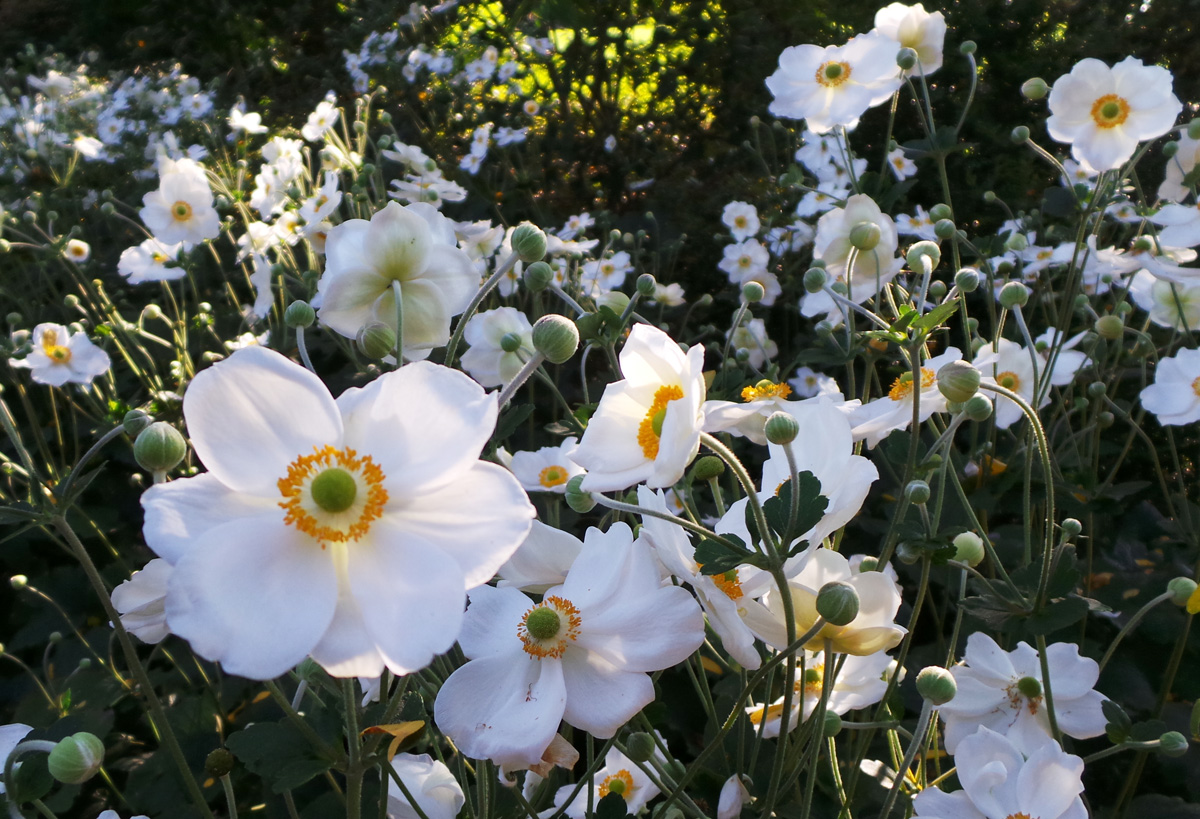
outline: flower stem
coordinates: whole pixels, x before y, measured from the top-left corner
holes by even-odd
[[[887,819],[894,807],[904,781],[920,747],[924,743],[933,711],[933,703],[926,698],[923,702],[917,725],[903,760],[899,768],[891,790],[882,810],[878,819]]]
[[[466,324],[473,315],[486,296],[497,286],[499,282],[516,263],[520,258],[518,253],[512,252],[486,281],[476,293],[460,317],[452,336],[447,346],[444,360],[445,366],[453,366],[455,354],[462,339]]]

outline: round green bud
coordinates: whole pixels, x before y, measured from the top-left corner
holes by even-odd
[[[647,762],[652,758],[656,749],[656,745],[653,736],[646,732],[636,732],[630,735],[626,743],[626,757],[635,762]]]
[[[10,579],[10,585],[12,589],[19,591],[27,587],[28,583],[28,577],[22,574],[12,575]]]
[[[1174,141],[1169,141],[1162,146],[1162,153],[1163,157],[1169,159],[1174,157],[1178,152],[1180,146],[1178,142]]]
[[[115,212],[115,206],[110,202],[104,202],[100,207],[101,213],[105,216],[112,216]]]
[[[816,267],[824,270],[828,267],[824,259],[817,259],[815,258],[810,261],[810,268]]]
[[[1014,281],[1010,281],[1001,288],[999,299],[1002,306],[1006,309],[1012,310],[1018,307],[1022,307],[1028,302],[1029,292],[1025,285],[1019,282]]]
[[[799,423],[795,417],[788,413],[781,411],[775,411],[766,421],[764,430],[765,436],[770,443],[781,445],[790,444],[797,437],[799,430]]]
[[[539,261],[529,265],[524,269],[523,278],[527,288],[532,292],[537,292],[546,288],[553,282],[554,272],[550,265],[543,261]]]
[[[765,296],[765,289],[762,284],[756,281],[749,281],[742,286],[742,297],[746,303],[756,303],[762,300]]]
[[[532,263],[542,260],[546,253],[546,237],[543,231],[531,223],[526,222],[521,224],[514,230],[511,240],[512,249],[518,254],[521,260],[526,263]]]
[[[362,134],[366,132],[366,123],[360,120],[353,122],[352,128],[356,134]]]
[[[62,632],[58,631],[52,631],[48,636],[48,642],[52,644],[57,644],[61,642],[63,638]]]
[[[1082,531],[1082,525],[1079,520],[1072,518],[1067,518],[1062,521],[1061,528],[1064,534],[1070,538],[1074,538],[1080,535]]]
[[[930,666],[922,669],[918,674],[916,680],[916,687],[921,696],[937,707],[952,701],[957,693],[957,685],[954,677],[947,669],[935,666]]]
[[[1041,100],[1048,94],[1049,88],[1046,82],[1040,77],[1034,77],[1025,81],[1021,87],[1021,92],[1024,97],[1032,101]]]
[[[874,222],[864,220],[854,225],[849,232],[849,241],[852,246],[861,251],[870,251],[877,246],[881,238],[881,228]]]
[[[381,322],[370,322],[360,329],[356,337],[356,344],[363,355],[372,360],[379,360],[394,353],[396,345],[396,333],[390,326]]]
[[[1105,410],[1097,415],[1097,426],[1101,429],[1107,429],[1113,426],[1115,422],[1115,417],[1113,413]]]
[[[902,541],[897,544],[895,554],[897,559],[908,566],[916,563],[921,560],[925,553],[919,545],[908,541]]]
[[[522,340],[520,336],[516,333],[509,332],[504,334],[501,338],[499,344],[503,352],[508,353],[514,353],[521,348]]]
[[[966,267],[959,270],[955,276],[955,285],[960,292],[967,293],[972,292],[978,287],[980,278],[978,271],[973,268]]]
[[[833,581],[822,586],[817,595],[816,607],[818,614],[831,624],[837,626],[844,626],[852,622],[858,616],[860,605],[858,593],[851,584],[841,581]]]
[[[986,554],[981,537],[975,533],[970,531],[961,533],[953,539],[952,544],[956,550],[954,559],[969,566],[974,567],[981,563]]]
[[[284,318],[285,324],[291,328],[306,328],[311,326],[316,320],[316,312],[308,302],[302,300],[298,300],[291,303],[285,311]]]
[[[936,221],[953,218],[953,212],[949,205],[942,203],[936,203],[929,209],[928,214],[931,220]]]
[[[46,213],[46,219],[51,222],[56,221],[59,217],[58,211],[52,210],[48,210]]]
[[[934,281],[930,283],[928,292],[930,297],[935,300],[940,300],[944,298],[948,292],[948,288],[945,282],[939,281]]]
[[[1102,316],[1095,321],[1094,326],[1095,332],[1101,337],[1107,340],[1117,340],[1122,337],[1124,329],[1124,321],[1117,315],[1110,314]]]
[[[86,732],[80,732],[61,740],[48,755],[47,762],[49,771],[56,780],[64,784],[73,785],[81,784],[92,778],[99,770],[103,763],[105,752],[104,746],[100,739],[94,735]]]
[[[1097,381],[1089,384],[1086,391],[1088,396],[1093,399],[1098,399],[1103,397],[1107,391],[1106,385],[1102,382]]]
[[[1028,247],[1028,239],[1024,234],[1017,232],[1013,232],[1006,240],[1004,244],[1005,249],[1009,251],[1018,252],[1025,251]]]
[[[392,123],[392,116],[389,112],[385,111],[380,111],[377,117],[379,122],[386,125]]]
[[[1200,139],[1200,119],[1193,119],[1188,123],[1186,131],[1189,138],[1194,139]]]
[[[879,563],[878,558],[871,556],[864,556],[859,565],[858,569],[859,573],[870,572],[879,570]]]
[[[1171,757],[1180,757],[1187,753],[1189,745],[1187,738],[1181,732],[1172,731],[1162,734],[1159,740],[1159,750],[1164,756]]]
[[[601,294],[596,300],[597,307],[607,307],[618,315],[622,314],[627,307],[630,301],[630,297],[620,291],[612,290]]]
[[[824,319],[814,324],[814,331],[819,337],[826,338],[830,337],[834,330],[834,326],[831,321]]]
[[[928,483],[922,480],[912,480],[905,486],[904,493],[905,498],[911,503],[917,505],[922,505],[928,502],[931,495],[931,491]]]
[[[976,52],[977,46],[975,42],[971,40],[965,40],[960,45],[959,50],[961,54],[965,56],[974,54]]]
[[[37,217],[36,213],[32,211],[26,211],[22,213],[22,220],[30,225],[36,221]]]
[[[565,493],[565,500],[569,507],[575,511],[582,514],[590,511],[595,507],[596,502],[591,493],[582,490],[581,485],[585,475],[576,475],[567,482]]]
[[[92,662],[91,658],[83,657],[85,658],[81,658],[77,666],[77,671],[84,671],[89,670],[92,666]]]
[[[843,281],[837,281],[832,284],[830,288],[832,291],[840,295],[845,296],[848,294],[848,287]]]
[[[734,357],[736,362],[743,365],[749,361],[750,355],[750,351],[744,348],[740,348],[736,350]]]
[[[1029,140],[1030,132],[1028,127],[1022,125],[1012,129],[1010,136],[1013,143],[1018,145],[1023,144]]]
[[[993,405],[991,399],[984,395],[977,394],[969,399],[964,405],[964,412],[971,421],[982,422],[986,420],[991,416],[993,409]]]
[[[172,425],[162,421],[151,423],[137,435],[133,446],[135,459],[142,468],[152,473],[166,473],[179,464],[187,453],[187,444],[182,434]]]
[[[131,436],[137,435],[153,423],[153,416],[140,409],[134,409],[127,412],[123,418],[122,423],[125,433]]]
[[[822,728],[824,738],[830,738],[835,737],[841,732],[843,722],[841,717],[837,714],[831,711],[826,711]]]
[[[997,200],[997,196],[994,191],[990,190],[984,192],[982,198],[985,202],[989,204],[993,203]]]
[[[1189,578],[1180,576],[1172,579],[1167,585],[1167,591],[1171,593],[1171,602],[1180,607],[1184,607],[1197,587],[1197,583]]]
[[[235,757],[230,751],[224,748],[217,748],[211,752],[206,758],[205,763],[205,773],[210,776],[216,778],[228,775],[232,770],[235,764]]]
[[[968,401],[977,393],[981,379],[981,374],[975,367],[963,360],[950,361],[941,367],[937,374],[936,381],[939,392],[949,401],[964,403]]]
[[[819,267],[811,267],[805,273],[803,279],[803,284],[806,291],[810,293],[815,293],[821,291],[824,287],[828,279],[828,275],[824,269]]]
[[[708,455],[698,459],[693,467],[692,472],[693,479],[699,481],[707,481],[718,478],[725,473],[726,467],[723,461],[717,456]]]
[[[64,306],[69,310],[74,310],[78,308],[80,301],[77,295],[69,294],[64,297],[63,302]]]
[[[935,222],[934,229],[935,235],[940,239],[945,240],[954,237],[957,231],[954,222],[948,219],[943,219]]]
[[[547,314],[538,319],[534,324],[532,330],[532,342],[537,351],[553,364],[562,364],[574,355],[579,345],[580,333],[575,323],[563,316],[556,314]]]
[[[638,278],[636,284],[637,291],[641,297],[649,299],[654,297],[657,288],[657,284],[654,276],[649,273],[643,273]]]
[[[1029,699],[1034,699],[1041,696],[1043,692],[1043,687],[1039,680],[1031,676],[1026,676],[1020,678],[1017,682],[1017,690],[1024,696]]]
[[[908,71],[914,68],[918,60],[918,54],[913,48],[905,47],[898,52],[896,60],[898,66],[904,71]]]
[[[911,270],[917,271],[923,269],[923,259],[928,257],[930,269],[936,268],[940,262],[941,256],[940,249],[936,243],[931,241],[919,241],[910,246],[906,254],[906,261]]]

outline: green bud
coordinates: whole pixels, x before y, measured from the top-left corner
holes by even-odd
[[[530,263],[542,260],[546,253],[546,237],[543,231],[530,223],[526,222],[520,225],[514,230],[511,241],[512,248],[520,257],[523,262]]]
[[[1016,252],[1020,252],[1028,249],[1028,239],[1024,234],[1017,232],[1013,232],[1004,243],[1005,250]]]
[[[824,319],[814,324],[814,330],[817,335],[822,338],[827,338],[832,335],[834,328],[833,324],[829,320]]]
[[[966,415],[971,421],[982,422],[986,420],[991,416],[993,409],[993,405],[991,399],[984,395],[978,394],[969,399],[964,406],[964,411]]]
[[[1121,318],[1116,315],[1110,314],[1102,316],[1095,321],[1094,326],[1095,332],[1101,337],[1111,341],[1121,339],[1124,329],[1124,324]]]
[[[1187,134],[1190,139],[1200,139],[1200,119],[1192,119],[1187,126]]]
[[[881,228],[874,222],[865,220],[858,223],[851,228],[848,239],[851,245],[861,251],[870,251],[877,246],[881,238]]]
[[[930,269],[936,268],[940,262],[941,256],[940,249],[936,243],[931,241],[921,241],[911,245],[906,254],[906,262],[912,271],[919,271],[923,269],[922,258],[928,258],[930,262]]]
[[[828,275],[824,269],[819,267],[810,267],[803,276],[803,284],[806,291],[810,293],[815,293],[821,291],[828,279]]]
[[[1180,757],[1187,753],[1189,744],[1187,738],[1179,732],[1171,731],[1161,735],[1159,742],[1159,750],[1164,756],[1171,757]]]
[[[19,591],[25,589],[28,584],[28,577],[22,574],[12,575],[10,579],[10,585],[13,590]]]
[[[1113,426],[1115,422],[1115,417],[1113,413],[1105,410],[1097,415],[1097,426],[1101,429],[1107,429]]]
[[[212,777],[217,778],[228,775],[233,769],[235,762],[234,755],[228,750],[224,748],[217,748],[208,755],[205,761],[205,773]]]
[[[790,444],[797,437],[799,430],[799,423],[795,417],[788,413],[781,411],[775,411],[766,421],[764,430],[765,436],[770,443],[781,445]]]
[[[178,465],[187,454],[187,444],[182,434],[173,426],[165,422],[153,422],[138,434],[133,447],[135,459],[142,468],[156,475],[164,474]]]
[[[580,332],[575,323],[563,316],[556,314],[546,314],[534,323],[532,331],[532,342],[537,351],[553,364],[562,364],[574,355],[579,345]]]
[[[957,693],[957,685],[954,677],[947,669],[935,666],[930,666],[922,669],[918,674],[916,680],[916,687],[921,696],[937,707],[952,701]]]
[[[959,49],[960,53],[965,56],[974,54],[977,48],[977,46],[975,42],[971,40],[966,40],[961,43]]]
[[[1022,125],[1012,129],[1010,136],[1013,143],[1020,145],[1028,141],[1030,136],[1029,128]]]
[[[909,71],[914,68],[918,60],[918,54],[913,48],[905,47],[898,52],[896,60],[898,66],[905,71]]]
[[[61,642],[63,638],[62,632],[58,631],[52,631],[48,636],[48,642],[52,644],[57,644]]]
[[[1002,306],[1006,309],[1012,310],[1018,307],[1023,307],[1028,301],[1029,293],[1025,285],[1019,282],[1014,281],[1010,281],[1001,288],[999,299]]]
[[[973,532],[961,532],[954,538],[952,543],[956,550],[954,559],[969,566],[974,567],[981,563],[986,554],[981,537]]]
[[[291,328],[306,328],[311,326],[316,320],[316,315],[315,311],[308,302],[302,300],[298,300],[291,303],[285,311],[284,318],[285,324]]]
[[[928,292],[930,297],[931,298],[939,301],[945,297],[949,289],[944,281],[934,281],[930,283]]]
[[[1021,87],[1021,92],[1024,97],[1032,101],[1041,100],[1048,94],[1049,88],[1046,82],[1040,77],[1034,77],[1025,81]]]
[[[652,299],[656,292],[657,284],[654,276],[649,273],[643,273],[638,278],[636,284],[637,291],[642,298]]]
[[[104,202],[100,207],[101,213],[105,216],[112,216],[115,212],[115,206],[110,202]]]
[[[580,514],[587,513],[595,507],[596,503],[590,492],[582,490],[581,485],[585,475],[576,475],[567,482],[565,493],[565,500],[569,507]]]
[[[601,294],[596,299],[597,307],[607,307],[615,313],[621,315],[628,306],[630,302],[630,297],[620,291],[612,290]]]
[[[742,298],[748,303],[756,303],[762,300],[765,296],[765,289],[759,282],[753,281],[749,281],[742,286]]]
[[[937,374],[936,381],[939,392],[949,401],[961,403],[967,402],[978,392],[981,376],[976,368],[964,360],[950,361],[941,367]]]
[[[837,714],[831,711],[826,711],[824,716],[823,729],[823,737],[830,738],[837,736],[842,729],[842,718]]]
[[[984,192],[982,198],[986,203],[990,204],[996,201],[997,197],[994,191],[989,190]]]
[[[860,603],[857,591],[848,583],[841,581],[833,581],[822,586],[817,595],[816,608],[818,613],[829,623],[836,626],[845,626],[854,620],[859,612]]]
[[[949,205],[942,203],[936,203],[929,209],[928,214],[931,219],[936,222],[945,219],[953,219],[953,212]]]
[[[1174,141],[1169,141],[1162,146],[1162,153],[1163,157],[1169,159],[1174,157],[1177,153],[1180,147],[1178,142]]]
[[[931,491],[929,486],[925,481],[919,480],[912,480],[905,486],[904,493],[905,498],[911,503],[917,505],[923,505],[928,501],[931,495]]]
[[[1082,531],[1082,526],[1081,522],[1073,518],[1067,518],[1062,521],[1061,527],[1063,534],[1070,538],[1078,537]]]
[[[1103,397],[1106,393],[1107,389],[1106,385],[1102,382],[1097,381],[1089,384],[1086,391],[1088,396],[1093,399],[1098,399]]]
[[[370,322],[360,329],[356,337],[356,344],[363,355],[372,360],[380,360],[389,355],[394,353],[396,345],[396,333],[390,326],[381,322]]]
[[[522,340],[518,334],[510,332],[504,334],[500,340],[500,346],[503,352],[508,353],[514,353],[521,348]]]
[[[390,124],[392,120],[392,116],[389,112],[385,111],[380,111],[377,117],[379,122],[383,124]]]
[[[61,740],[48,755],[47,762],[49,771],[56,780],[64,784],[75,785],[84,783],[98,772],[104,761],[105,749],[100,739],[94,735],[86,732],[80,732]]]
[[[877,557],[869,556],[864,556],[859,565],[858,569],[859,573],[875,571],[879,571],[879,562]]]
[[[944,240],[952,238],[956,233],[956,227],[953,221],[948,219],[943,219],[935,222],[934,229],[935,235],[940,239]]]
[[[527,288],[532,292],[537,292],[543,290],[551,284],[554,278],[554,272],[550,265],[543,261],[539,261],[527,266],[524,271],[523,278]]]
[[[978,287],[980,278],[978,271],[973,268],[966,267],[959,270],[955,276],[955,285],[960,292],[967,293],[973,292]]]
[[[647,762],[652,758],[656,749],[656,745],[653,736],[646,732],[634,732],[628,739],[626,743],[626,757],[635,762]]]
[[[122,423],[125,433],[131,436],[136,436],[153,422],[153,417],[144,411],[139,409],[134,409],[127,412],[123,418]]]
[[[810,268],[814,267],[819,268],[823,270],[827,268],[827,265],[824,259],[817,259],[815,258],[810,261]]]
[[[719,477],[724,474],[726,467],[724,463],[719,457],[708,455],[700,458],[696,461],[692,469],[692,474],[693,480],[700,481],[708,481]]]
[[[1172,579],[1167,585],[1167,589],[1172,595],[1171,602],[1180,607],[1184,607],[1191,595],[1197,589],[1197,583],[1189,578],[1181,576]]]

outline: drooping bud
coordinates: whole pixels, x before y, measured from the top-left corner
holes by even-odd
[[[795,417],[788,413],[781,411],[775,411],[766,421],[764,429],[765,436],[770,443],[781,445],[790,444],[797,437],[799,430],[799,423]]]
[[[835,737],[841,732],[843,721],[839,715],[832,711],[826,711],[822,728],[824,737],[829,738]]]
[[[94,735],[86,732],[79,732],[62,740],[48,753],[47,764],[50,774],[58,781],[64,784],[75,785],[84,783],[98,772],[103,763],[105,752],[104,746],[100,739]]]
[[[1023,144],[1029,140],[1030,132],[1028,127],[1022,125],[1012,129],[1010,136],[1013,143],[1018,145]]]
[[[1028,302],[1029,292],[1026,286],[1020,282],[1010,281],[1002,287],[999,297],[999,301],[1004,308],[1011,310],[1016,308],[1025,306]]]
[[[1079,520],[1072,518],[1067,518],[1062,521],[1061,528],[1064,535],[1070,538],[1078,537],[1082,531],[1082,525]]]
[[[565,491],[565,501],[571,509],[581,514],[591,511],[595,507],[596,502],[591,493],[581,489],[582,482],[585,476],[577,474],[568,481]]]
[[[522,261],[528,264],[542,260],[546,253],[546,237],[543,231],[531,223],[525,222],[518,226],[513,232],[511,242],[512,248],[520,257]]]
[[[955,223],[949,219],[943,219],[935,222],[934,229],[935,236],[942,240],[949,239],[955,235],[956,231]]]
[[[806,291],[810,293],[815,293],[821,291],[828,279],[828,275],[825,270],[819,267],[812,267],[804,273],[803,284]]]
[[[315,311],[309,303],[303,300],[298,300],[291,303],[285,311],[284,318],[285,324],[291,328],[308,328],[316,321],[316,315]]]
[[[986,554],[981,537],[975,533],[970,531],[961,533],[954,538],[952,543],[956,550],[954,559],[969,566],[974,567],[981,563]]]
[[[1025,81],[1021,87],[1021,93],[1027,99],[1034,101],[1043,99],[1049,91],[1047,83],[1040,77],[1034,77]]]
[[[964,406],[964,412],[969,419],[973,421],[980,422],[987,420],[991,415],[993,410],[993,404],[991,400],[988,396],[977,394],[969,399]]]
[[[936,243],[931,241],[921,241],[911,245],[906,254],[906,261],[910,269],[917,271],[923,270],[922,258],[930,259],[930,269],[936,268],[940,262],[941,256],[940,249]]]
[[[1162,154],[1164,158],[1169,159],[1173,158],[1178,152],[1180,146],[1177,141],[1169,141],[1162,146]]]
[[[861,251],[870,251],[877,246],[881,238],[881,228],[874,222],[865,220],[858,223],[851,228],[848,239],[851,245]]]
[[[936,301],[939,301],[945,297],[949,289],[944,281],[931,281],[928,291],[930,298]]]
[[[965,40],[960,44],[959,49],[960,53],[965,56],[971,55],[975,53],[977,46],[975,42],[971,40]]]
[[[546,314],[534,323],[531,336],[535,349],[549,361],[554,364],[561,364],[570,359],[578,348],[580,337],[579,331],[574,322],[559,314]]]
[[[538,292],[549,286],[554,278],[554,272],[550,265],[543,261],[539,261],[527,266],[524,271],[523,278],[527,288],[532,292]]]
[[[1189,746],[1188,740],[1181,732],[1171,731],[1161,735],[1159,741],[1159,750],[1164,756],[1171,757],[1179,757],[1186,754]]]
[[[371,322],[360,329],[356,337],[356,343],[360,351],[368,358],[372,360],[379,360],[395,351],[396,341],[395,331],[389,326],[381,322]]]
[[[976,368],[962,359],[949,362],[941,367],[937,374],[936,381],[939,392],[949,401],[961,403],[968,401],[977,393],[981,379],[981,374]]]
[[[186,455],[187,445],[183,436],[176,428],[165,422],[154,422],[141,431],[135,440],[134,447],[135,460],[142,468],[156,476],[164,475],[180,463]]]
[[[930,666],[922,669],[918,674],[916,680],[917,689],[921,696],[937,707],[953,700],[957,692],[957,685],[954,677],[947,669],[935,666]]]
[[[648,732],[636,732],[629,737],[626,743],[626,757],[635,762],[647,762],[652,758],[656,747],[654,739]]]
[[[859,612],[860,603],[857,591],[848,583],[840,581],[833,581],[822,586],[817,595],[816,608],[818,613],[828,622],[836,626],[845,626],[854,620]]]

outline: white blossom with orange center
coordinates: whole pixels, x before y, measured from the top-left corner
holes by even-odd
[[[407,366],[334,399],[316,376],[266,347],[248,346],[195,377],[184,398],[184,414],[195,451],[208,472],[151,487],[143,496],[146,542],[172,569],[165,602],[167,625],[204,658],[222,663],[228,673],[259,679],[277,677],[310,655],[334,676],[378,677],[385,666],[400,675],[419,670],[452,645],[458,634],[467,589],[489,581],[525,538],[535,512],[517,481],[503,467],[477,460],[493,429],[497,412],[495,400],[463,374],[425,362]]]
[[[578,444],[578,439],[572,436],[564,439],[558,446],[544,447],[534,451],[515,451],[508,466],[527,491],[550,492],[561,494],[565,493],[567,481],[585,471],[570,459]]]
[[[1050,136],[1059,142],[1071,144],[1073,157],[1096,171],[1115,170],[1131,158],[1140,142],[1161,136],[1172,128],[1183,106],[1173,92],[1173,75],[1166,69],[1155,65],[1145,66],[1140,59],[1128,57],[1111,68],[1099,59],[1086,58],[1075,64],[1070,73],[1059,78],[1054,84],[1048,99],[1050,114],[1046,124]]]
[[[589,472],[582,483],[585,490],[601,492],[622,489],[644,482],[651,488],[669,487],[679,481],[698,451],[705,389],[703,374],[703,346],[697,344],[684,353],[669,335],[647,324],[634,325],[619,358],[624,379],[608,385],[572,459]]]
[[[914,389],[915,382],[911,370],[907,369],[896,378],[884,396],[850,409],[848,413],[854,441],[865,440],[871,449],[895,430],[909,428],[913,419],[914,392],[919,395],[918,420],[924,423],[934,412],[946,412],[946,398],[938,391],[936,374],[941,367],[948,363],[963,358],[958,348],[950,347],[941,354],[926,360],[920,364],[920,389]]]
[[[1182,348],[1173,356],[1160,359],[1155,369],[1154,383],[1141,390],[1140,399],[1144,408],[1156,415],[1161,425],[1178,425],[1189,424],[1200,419],[1200,350]]]
[[[565,815],[571,819],[588,819],[589,797],[594,809],[599,800],[610,794],[618,794],[624,801],[627,815],[639,816],[649,801],[662,793],[659,789],[641,768],[617,749],[612,747],[605,756],[604,764],[591,779],[591,787],[576,791],[575,785],[567,785],[559,788],[555,795],[555,808],[562,808]],[[661,764],[665,764],[665,759],[657,747],[652,757]]]
[[[138,212],[142,220],[160,243],[168,245],[182,242],[199,243],[216,237],[220,231],[220,221],[213,204],[213,194],[204,170],[191,159],[172,160],[163,158],[159,161],[160,183],[159,188],[143,196],[144,207]]]
[[[135,246],[128,248],[122,252],[118,262],[118,273],[127,278],[130,284],[137,284],[150,281],[160,281],[178,279],[186,276],[187,270],[183,265],[167,266],[175,261],[182,250],[188,249],[188,245],[181,243],[167,245],[152,237]]]
[[[63,325],[44,323],[36,326],[31,334],[32,349],[23,359],[11,358],[8,363],[15,368],[28,368],[34,381],[52,386],[61,386],[67,383],[90,384],[93,379],[109,370],[111,361],[107,353],[96,345],[82,332],[73,332]]]
[[[435,705],[436,724],[468,758],[487,759],[511,769],[537,764],[563,721],[601,738],[608,738],[655,697],[649,673],[681,662],[703,643],[703,617],[693,597],[683,588],[662,584],[648,545],[635,540],[628,526],[618,522],[606,533],[589,528],[581,551],[561,585],[547,590],[540,604],[513,588],[482,586],[472,591],[459,644],[470,661],[455,671],[441,687]]]
[[[898,257],[898,233],[894,219],[882,212],[877,203],[864,193],[848,197],[844,207],[831,209],[818,219],[813,249],[813,258],[823,260],[831,282],[840,282],[847,286],[846,298],[859,304],[876,297],[880,289],[899,273],[905,261]],[[841,322],[843,308],[839,307],[824,290],[805,294],[801,300],[801,313],[812,318],[825,312],[834,323]],[[851,231],[864,222],[878,226],[880,239],[870,250],[856,250],[850,240]]]
[[[981,373],[984,382],[1000,386],[1020,396],[1031,406],[1035,404],[1035,385],[1041,393],[1041,400],[1035,405],[1039,408],[1050,402],[1050,391],[1046,385],[1039,385],[1039,381],[1048,377],[1044,361],[1040,355],[1009,339],[1000,339],[997,344],[986,344],[977,351],[973,364]],[[1005,429],[1025,417],[1021,409],[1013,400],[991,393],[994,404],[994,420],[997,428]]]
[[[769,107],[770,112],[777,116],[806,120],[809,130],[821,135],[840,125],[852,130],[865,110],[889,99],[903,81],[895,59],[900,47],[898,41],[876,31],[853,38],[843,46],[798,45],[785,49],[780,56],[778,69],[765,81],[774,98]]]
[[[880,652],[865,656],[848,655],[838,666],[826,705],[827,711],[840,715],[875,704],[882,698],[887,688],[887,673],[892,660],[886,653]],[[821,697],[824,683],[825,661],[823,653],[804,651],[803,669],[798,661],[788,731],[794,730],[801,720],[806,720],[814,713]],[[774,737],[779,735],[783,722],[783,697],[768,706],[761,704],[746,707],[747,716],[756,729],[765,720],[763,737]]]

